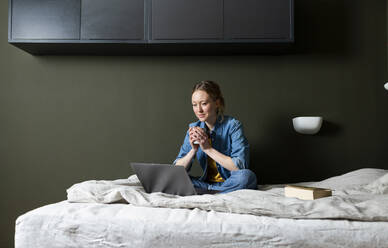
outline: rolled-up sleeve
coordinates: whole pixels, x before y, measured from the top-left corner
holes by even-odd
[[[242,125],[239,121],[236,120],[235,119],[230,131],[231,141],[231,153],[230,157],[231,157],[235,165],[240,169],[248,169],[249,167],[249,144],[245,136],[244,137],[243,127]]]
[[[189,139],[189,132],[187,131],[183,144],[182,144],[178,155],[174,161],[173,164],[175,165],[177,161],[178,160],[185,156],[186,154],[190,152],[191,148],[190,142]],[[193,162],[194,158],[191,161],[189,166],[188,167],[189,170]]]

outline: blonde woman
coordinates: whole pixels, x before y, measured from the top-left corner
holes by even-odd
[[[197,188],[219,191],[225,193],[241,189],[257,189],[257,180],[255,175],[249,168],[249,145],[247,140],[243,133],[242,124],[234,118],[229,116],[224,116],[225,103],[219,85],[212,81],[201,81],[193,87],[192,96],[192,102],[193,110],[199,121],[190,124],[183,143],[174,164],[183,166],[189,171],[192,165],[195,156],[203,170],[203,175],[199,178],[191,178],[193,185]]]

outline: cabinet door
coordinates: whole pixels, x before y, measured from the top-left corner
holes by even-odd
[[[79,39],[80,5],[80,0],[12,0],[12,39]]]
[[[292,0],[224,0],[224,33],[226,39],[290,39],[291,31],[291,7]]]
[[[81,39],[90,39],[133,40],[144,40],[144,0],[82,0],[81,23]]]
[[[214,39],[223,39],[223,7],[223,0],[152,0],[152,40],[171,40]]]

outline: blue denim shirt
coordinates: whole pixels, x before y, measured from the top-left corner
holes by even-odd
[[[221,119],[219,116],[212,131],[210,131],[210,137],[212,141],[212,147],[223,154],[231,157],[235,165],[240,169],[248,169],[249,165],[249,145],[247,140],[243,133],[243,128],[241,123],[235,118],[228,116],[224,116],[224,120],[221,123]],[[207,156],[199,146],[196,156],[198,161],[204,172],[200,179],[201,180],[205,180],[207,173]],[[174,163],[175,164],[177,160],[185,156],[192,148],[189,141],[189,132],[187,131],[184,141],[180,149],[180,151]],[[229,178],[231,174],[229,170],[216,163],[220,175],[225,179]],[[189,125],[189,127],[198,126],[202,128],[207,129],[205,122],[197,121]],[[191,168],[194,158],[189,164],[188,171]]]

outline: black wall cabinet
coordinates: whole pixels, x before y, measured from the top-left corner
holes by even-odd
[[[225,15],[224,14],[225,39],[281,39],[286,40],[290,38],[291,34],[290,22],[291,14],[289,0],[224,0],[224,9]]]
[[[82,0],[81,24],[81,39],[110,40],[144,40],[144,0]]]
[[[9,43],[14,45],[33,54],[104,54],[108,55],[145,54],[250,54],[281,51],[290,47],[294,41],[293,33],[293,0],[108,0],[9,0]]]
[[[204,39],[223,39],[223,0],[152,0],[152,27],[152,39],[159,40],[191,40],[195,39],[199,40]]]
[[[12,0],[12,15],[10,12],[12,25],[12,39],[79,39],[80,21],[80,4],[79,0]]]

